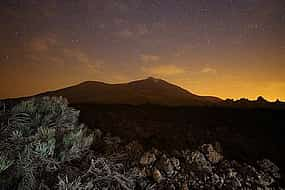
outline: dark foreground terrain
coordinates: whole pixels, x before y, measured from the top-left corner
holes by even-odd
[[[273,190],[280,190],[284,188],[283,165],[284,156],[282,152],[283,141],[281,137],[284,135],[282,128],[284,111],[265,109],[261,110],[213,107],[171,107],[147,105],[141,106],[84,104],[68,106],[67,100],[61,98],[40,97],[20,102],[11,102],[1,111],[0,124],[0,190],[93,190],[110,189],[129,190],[144,189],[148,190],[165,189],[174,190],[223,189],[236,190],[240,189]]]
[[[223,146],[224,155],[228,158],[233,159],[250,162],[266,157],[274,161],[283,169],[285,169],[285,153],[283,150],[285,143],[285,126],[285,110],[260,109],[244,108],[214,107],[172,107],[148,105],[141,106],[119,105],[107,105],[79,104],[81,105],[73,105],[81,111],[80,117],[81,121],[85,123],[91,128],[97,128],[101,129],[105,132],[110,132],[121,137],[126,140],[137,140],[142,143],[145,147],[157,147],[165,150],[169,150],[191,148],[196,148],[202,144],[220,142]]]

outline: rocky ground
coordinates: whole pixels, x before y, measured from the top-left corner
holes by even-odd
[[[50,190],[54,189],[63,190],[122,189],[126,190],[137,189],[153,190],[158,189],[178,189],[182,190],[199,189],[227,189],[231,190],[240,189],[273,190],[282,188],[280,172],[278,167],[268,159],[259,160],[254,164],[243,163],[233,160],[228,160],[223,155],[223,149],[221,143],[209,144],[204,144],[194,150],[175,150],[171,152],[165,152],[155,148],[145,149],[138,141],[124,142],[118,137],[103,133],[98,129],[91,131],[87,130],[85,126],[77,124],[78,112],[68,108],[65,101],[56,99],[42,99],[39,101],[35,101],[13,108],[7,116],[8,120],[2,118],[0,134],[0,189],[15,189],[19,190],[34,189]],[[44,110],[38,110],[43,107],[48,108]],[[48,101],[42,105],[41,101]],[[54,105],[49,108],[49,104]]]
[[[136,142],[132,142],[122,147],[118,144],[118,138],[109,139],[105,138],[107,146],[105,150],[98,155],[91,158],[91,166],[84,173],[83,177],[75,177],[74,179],[81,179],[83,187],[87,189],[172,189],[179,189],[183,190],[194,189],[257,189],[282,189],[279,184],[280,176],[278,167],[269,160],[265,159],[257,162],[255,166],[250,165],[246,163],[240,163],[233,160],[231,161],[224,159],[222,154],[217,151],[222,149],[219,144],[215,146],[208,144],[204,144],[197,150],[188,150],[176,151],[170,154],[158,150],[154,148],[148,151],[143,150],[142,146]],[[85,176],[91,176],[90,179]]]

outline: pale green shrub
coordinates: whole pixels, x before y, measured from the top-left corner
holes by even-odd
[[[0,173],[1,173],[10,167],[14,162],[13,160],[9,160],[7,156],[8,155],[1,155],[0,153]]]

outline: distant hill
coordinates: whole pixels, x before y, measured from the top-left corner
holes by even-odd
[[[164,80],[151,77],[145,79],[129,82],[128,83],[112,84],[96,81],[88,81],[80,83],[80,84],[57,90],[53,91],[45,92],[35,95],[36,96],[62,96],[68,99],[71,104],[114,104],[141,105],[148,104],[171,106],[217,106],[222,107],[245,108],[254,108],[285,109],[285,103],[278,100],[274,102],[270,102],[260,96],[255,100],[251,100],[244,98],[237,100],[229,99],[223,100],[217,97],[211,96],[202,96],[196,95],[174,84],[172,84]],[[1,100],[8,104],[12,105],[20,101],[33,97],[34,96],[29,97],[25,97]]]
[[[72,103],[89,103],[112,104],[127,104],[136,105],[147,104],[170,105],[210,105],[220,103],[224,101],[216,97],[206,96],[199,96],[192,93],[180,87],[163,80],[150,77],[149,78],[135,81],[127,83],[117,84],[109,84],[101,82],[95,81],[89,81],[81,83],[77,85],[58,90],[40,94],[41,95],[57,96],[61,96],[65,97]]]

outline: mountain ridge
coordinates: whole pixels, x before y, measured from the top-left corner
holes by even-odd
[[[165,80],[152,77],[123,83],[109,83],[98,81],[86,81],[60,89],[45,92],[30,96],[14,98],[2,99],[1,101],[9,102],[25,100],[32,97],[43,96],[62,96],[68,99],[71,104],[79,104],[83,103],[98,104],[115,104],[138,105],[143,105],[148,104],[166,106],[213,106],[224,107],[247,108],[258,108],[281,109],[285,109],[285,102],[279,101],[278,99],[274,102],[270,102],[260,96],[255,100],[250,100],[246,98],[243,98],[236,100],[228,98],[227,99],[223,99],[213,96],[205,96],[197,95],[175,84],[173,84]]]
[[[199,96],[194,94],[189,91],[178,86],[161,79],[159,79],[152,77],[147,77],[149,78],[129,82],[125,83],[121,83],[113,84],[97,81],[88,81],[82,82],[77,85],[75,85],[61,89],[47,92],[38,95],[50,95],[61,96],[65,97],[72,103],[93,103],[116,104],[129,104],[133,105],[148,104],[175,105],[210,105],[224,101],[222,99],[212,96]]]

